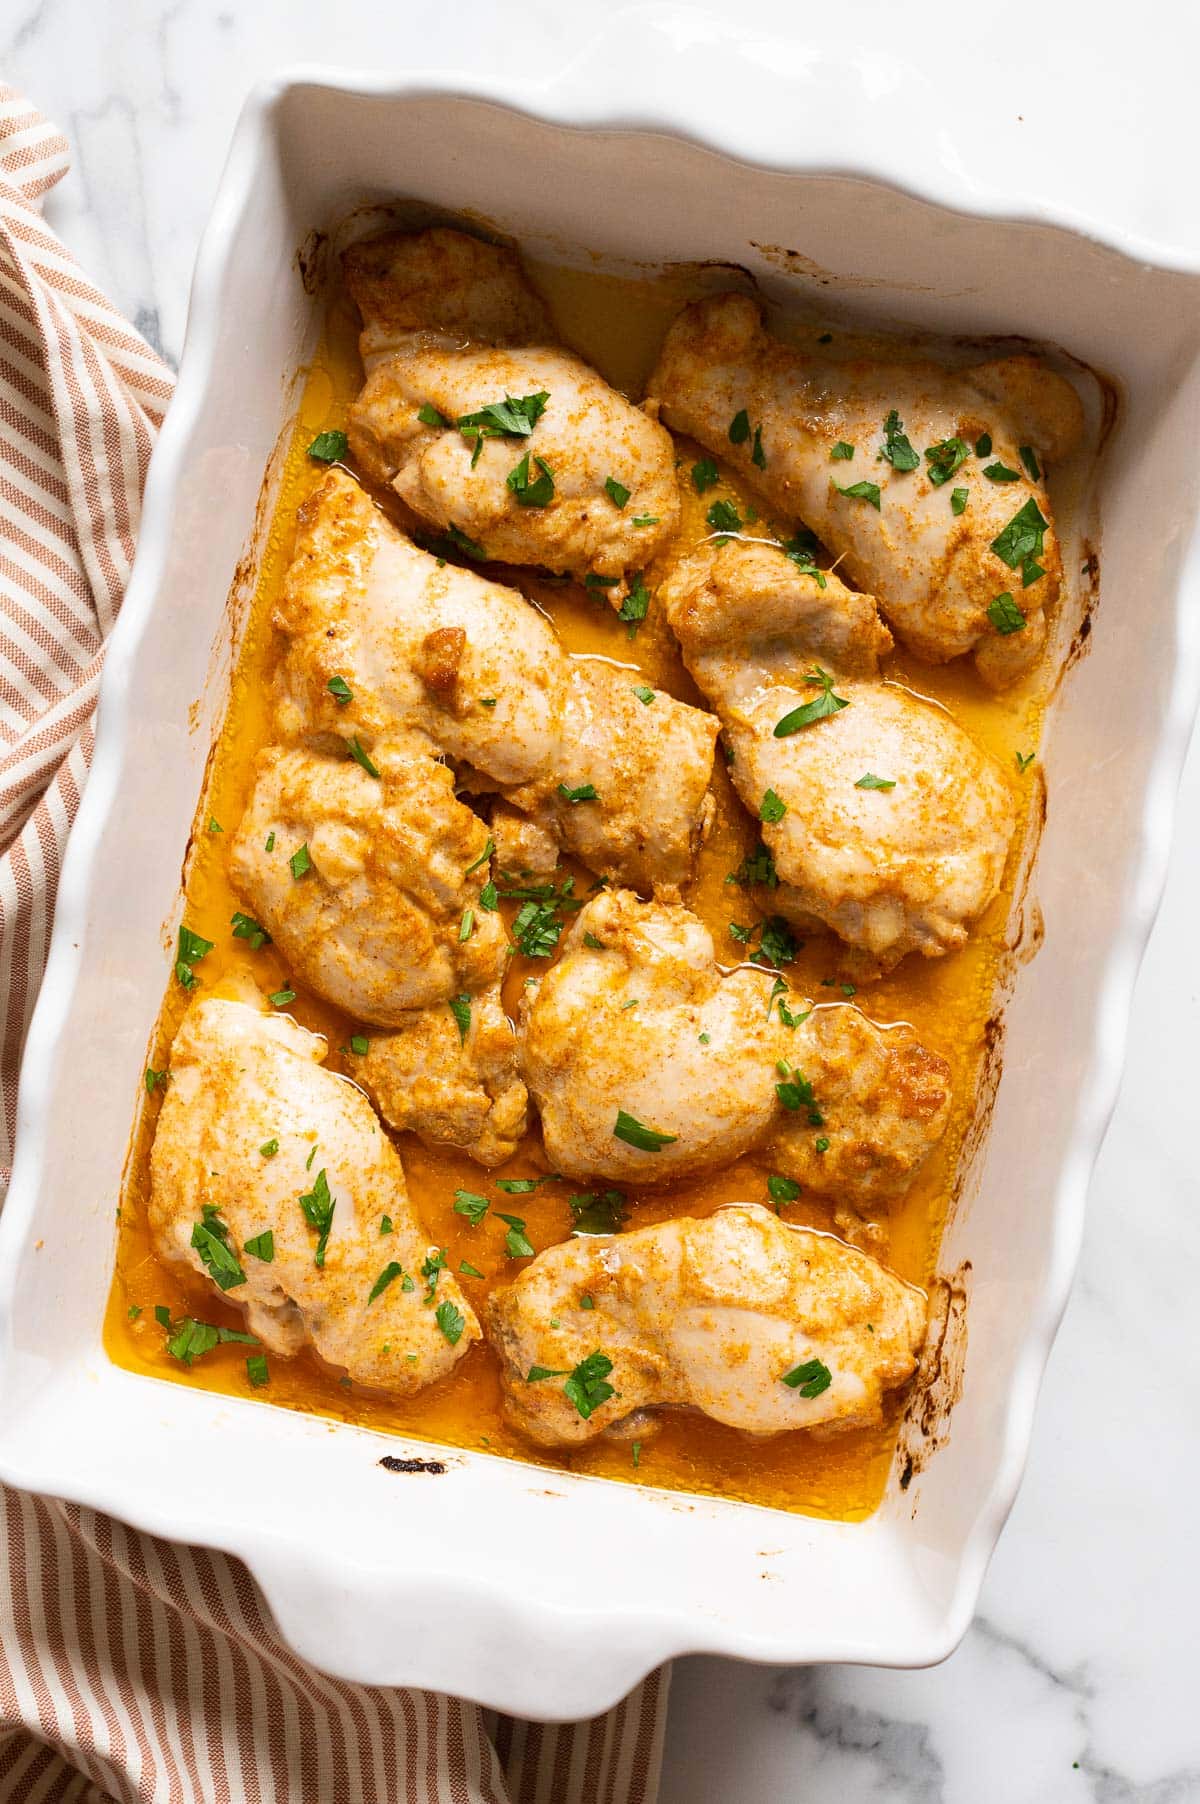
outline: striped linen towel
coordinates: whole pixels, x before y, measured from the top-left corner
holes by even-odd
[[[345,1683],[309,1668],[283,1643],[247,1570],[226,1556],[151,1539],[91,1511],[0,1488],[0,1801],[27,1804],[145,1800],[147,1804],[654,1804],[668,1689],[658,1672],[607,1716],[559,1727],[494,1718],[460,1699]],[[96,689],[104,650],[129,574],[149,453],[173,386],[169,370],[83,276],[40,216],[40,198],[67,170],[68,144],[17,92],[0,84],[0,1007],[3,1110],[0,1165],[5,1183],[11,1164],[19,1055],[44,965],[64,844],[88,770]]]

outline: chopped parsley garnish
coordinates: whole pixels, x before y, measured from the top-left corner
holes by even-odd
[[[151,1067],[146,1067],[144,1075],[145,1088],[148,1094],[152,1094],[157,1087],[166,1085],[168,1074],[167,1069],[156,1070]]]
[[[382,1270],[376,1279],[368,1297],[368,1305],[374,1302],[379,1295],[398,1277],[402,1276],[402,1266],[397,1261],[390,1261]]]
[[[312,861],[307,843],[300,846],[291,856],[288,861],[293,879],[299,881],[312,867]]]
[[[1005,592],[994,598],[988,605],[987,613],[990,621],[1000,635],[1007,636],[1025,629],[1027,622],[1025,616],[1015,602],[1011,593]]]
[[[869,771],[856,781],[854,786],[859,789],[868,790],[889,791],[895,788],[896,780],[882,778]]]
[[[775,1085],[778,1100],[789,1113],[807,1112],[810,1126],[824,1126],[824,1119],[816,1103],[813,1086],[798,1069],[781,1060],[777,1066],[783,1080]]]
[[[247,941],[251,950],[257,950],[271,941],[271,936],[256,920],[239,910],[231,918],[233,936]]]
[[[755,852],[746,856],[737,870],[728,874],[725,881],[741,887],[760,885],[770,888],[778,887],[779,881],[772,852],[761,843]]]
[[[194,932],[185,925],[181,924],[178,931],[177,955],[174,968],[176,979],[186,991],[196,987],[198,981],[192,967],[204,958],[213,948],[213,944]]]
[[[260,1388],[269,1384],[269,1370],[266,1356],[262,1354],[255,1354],[247,1357],[246,1362],[247,1376],[252,1387]]]
[[[296,992],[288,987],[270,994],[269,999],[273,1007],[280,1008],[285,1007],[296,1000]]]
[[[1031,480],[1036,481],[1040,480],[1041,474],[1040,466],[1034,450],[1031,446],[1025,445],[1019,447],[1019,456],[1024,467]]]
[[[1016,765],[1019,773],[1023,774],[1027,770],[1034,760],[1036,756],[1036,752],[1031,752],[1024,754],[1018,751],[1015,754]]]
[[[131,1304],[127,1311],[128,1319],[132,1321],[136,1320],[142,1312],[142,1306],[135,1304]]]
[[[497,705],[498,698],[494,697],[479,698],[479,706],[489,709],[494,709]]]
[[[598,801],[599,797],[594,785],[590,782],[573,788],[561,782],[557,785],[557,792],[560,797],[569,803],[575,804],[590,801]]]
[[[881,491],[877,485],[864,480],[845,487],[836,483],[832,484],[841,495],[866,501],[878,511],[881,511]]]
[[[474,926],[474,913],[472,909],[468,908],[463,911],[460,923],[458,938],[460,943],[464,943],[469,940]]]
[[[992,451],[992,440],[991,435],[985,432],[976,440],[974,450],[977,458],[982,458],[990,455]]]
[[[417,415],[419,422],[434,428],[447,428],[451,426],[452,422],[430,403],[423,403],[418,410]]]
[[[368,1037],[360,1034],[350,1036],[349,1046],[352,1053],[357,1056],[364,1056],[368,1053],[370,1043]]]
[[[584,578],[584,588],[591,591],[605,589],[617,586],[621,579],[616,576],[604,576],[590,571]]]
[[[264,843],[264,849],[268,852],[273,851],[275,843],[275,834],[273,830],[268,834]]]
[[[602,1352],[598,1350],[589,1355],[575,1367],[563,1386],[564,1393],[583,1419],[588,1419],[594,1411],[615,1394],[615,1389],[607,1380],[613,1369],[613,1362]]]
[[[530,475],[530,453],[527,452],[506,478],[506,486],[514,495],[519,505],[525,507],[546,507],[555,495],[553,473],[546,461],[539,456],[532,459],[542,473],[532,481]]]
[[[427,1255],[421,1266],[421,1275],[427,1282],[427,1288],[422,1301],[427,1304],[431,1303],[436,1293],[441,1272],[448,1269],[444,1248],[434,1250]],[[402,1289],[410,1288],[409,1284],[402,1284]]]
[[[772,788],[768,788],[764,795],[759,807],[759,817],[762,822],[769,824],[776,823],[782,819],[787,812],[787,805]]]
[[[393,1232],[393,1225],[391,1217],[387,1214],[383,1214],[380,1219],[379,1234],[381,1237],[389,1234]]]
[[[767,1179],[768,1195],[777,1206],[796,1201],[801,1193],[801,1185],[794,1180],[778,1174],[770,1174]]]
[[[455,1190],[453,1207],[455,1212],[467,1218],[471,1225],[477,1226],[488,1212],[490,1206],[488,1198],[459,1188]]]
[[[559,1174],[548,1173],[537,1177],[500,1179],[495,1180],[495,1187],[508,1194],[529,1194],[546,1182],[560,1181]]]
[[[317,461],[331,464],[343,460],[348,452],[348,439],[346,433],[340,430],[330,430],[318,434],[307,448],[307,455]]]
[[[628,624],[628,639],[633,639],[636,635],[639,625],[646,617],[651,597],[649,591],[639,577],[622,603],[617,616]]]
[[[656,1152],[666,1145],[674,1143],[679,1139],[677,1135],[662,1133],[643,1124],[622,1109],[618,1109],[615,1123],[612,1131],[613,1136],[637,1149],[649,1152]]]
[[[927,448],[924,453],[928,468],[927,472],[930,483],[935,486],[941,486],[953,476],[970,455],[970,448],[961,438],[954,436]]]
[[[815,580],[819,588],[823,589],[827,587],[826,575],[815,563],[816,540],[811,534],[802,529],[789,540],[783,542],[780,547],[786,557],[795,564],[799,571]]]
[[[697,462],[692,468],[691,474],[694,488],[698,494],[702,494],[719,482],[720,478],[717,465],[712,459],[704,458]]]
[[[210,816],[207,829],[210,835],[216,835],[224,833],[224,829],[214,816]]]
[[[707,524],[717,533],[731,534],[739,532],[743,523],[735,503],[723,499],[719,499],[710,505],[706,517]]]
[[[370,777],[380,780],[380,772],[360,742],[359,738],[355,736],[349,740],[348,749],[351,757]]]
[[[323,1269],[336,1203],[329,1189],[326,1171],[322,1168],[315,1179],[312,1191],[299,1196],[299,1204],[306,1221],[318,1231],[318,1239],[314,1253],[314,1265]]]
[[[190,1244],[196,1250],[214,1283],[224,1292],[246,1282],[246,1274],[229,1244],[229,1228],[220,1218],[219,1211],[215,1205],[202,1205],[203,1221],[193,1226]]]
[[[631,490],[610,475],[605,481],[605,490],[610,499],[619,509],[623,509],[630,498]]]
[[[762,441],[762,430],[760,425],[754,428],[753,445],[751,455],[751,462],[756,468],[765,469],[767,465],[767,460]]]
[[[272,1138],[261,1145],[259,1149],[260,1155],[265,1158],[275,1157],[279,1150],[279,1142],[277,1138]]]
[[[495,850],[495,840],[489,837],[483,851],[476,860],[471,863],[464,871],[464,877],[469,877],[489,860]]]
[[[482,909],[488,912],[495,912],[498,907],[498,896],[495,882],[489,879],[480,891],[478,899],[479,905]]]
[[[449,999],[448,1006],[457,1025],[460,1036],[460,1044],[464,1044],[471,1027],[471,998],[469,993],[463,992]]]
[[[632,516],[631,524],[636,528],[643,528],[661,523],[661,517],[647,514]]]
[[[905,433],[897,410],[892,408],[883,422],[884,442],[881,448],[881,456],[899,473],[909,472],[919,467],[920,458]]]
[[[817,1397],[830,1387],[832,1380],[831,1370],[819,1359],[815,1357],[798,1365],[781,1377],[781,1381],[790,1388],[797,1389],[802,1397],[810,1399]]]
[[[244,1242],[244,1252],[264,1263],[274,1263],[274,1247],[273,1230],[268,1229]]]
[[[170,1355],[188,1366],[196,1359],[206,1354],[218,1345],[233,1343],[255,1346],[260,1344],[256,1337],[250,1334],[198,1321],[189,1317],[173,1322],[167,1307],[160,1305],[155,1308],[155,1318],[167,1333],[167,1350]]]
[[[448,1298],[438,1305],[435,1311],[435,1320],[440,1331],[451,1346],[457,1345],[465,1328],[465,1316]]]
[[[532,1365],[527,1373],[525,1383],[534,1383],[541,1382],[549,1378],[570,1376],[569,1369],[552,1369],[536,1365]]]
[[[957,487],[951,492],[951,502],[952,512],[959,517],[967,508],[969,497],[969,489]]]
[[[645,685],[632,685],[632,691],[639,700],[645,705],[651,705],[655,700],[655,690]]]
[[[827,1137],[821,1136],[816,1139],[814,1143],[815,1151],[819,1154],[823,1154],[828,1151],[831,1143]]]
[[[747,441],[750,436],[750,423],[747,411],[743,409],[737,412],[733,418],[728,429],[728,439],[735,445],[739,445]]]
[[[617,1234],[626,1216],[626,1198],[620,1189],[611,1188],[600,1192],[595,1191],[576,1194],[569,1198],[569,1205],[572,1215],[572,1233],[579,1236]]]
[[[834,692],[834,679],[818,666],[806,674],[804,680],[808,685],[820,685],[821,693],[817,698],[790,711],[775,726],[773,736],[777,738],[786,737],[821,720],[832,716],[849,705],[847,698],[838,697]]]
[[[451,522],[446,529],[446,536],[452,548],[477,561],[486,561],[487,554],[482,545],[472,539]]]
[[[599,938],[590,932],[585,932],[583,937],[584,945],[590,949],[597,950],[605,949],[604,944]]]
[[[1020,472],[998,461],[984,467],[983,475],[995,483],[1006,483],[1021,480]]]
[[[526,1221],[521,1217],[496,1211],[498,1218],[507,1224],[507,1232],[505,1238],[505,1251],[510,1258],[532,1257],[535,1251],[526,1234]]]
[[[799,949],[795,938],[786,922],[779,916],[771,916],[763,925],[760,949],[751,955],[754,962],[769,964],[776,967],[794,962]]]
[[[830,461],[851,461],[855,454],[855,446],[845,441],[838,441],[832,448],[830,455]]]
[[[1044,573],[1038,562],[1044,555],[1044,536],[1049,524],[1039,507],[1035,498],[1030,497],[991,543],[991,549],[1010,569],[1023,568],[1024,587]]]
[[[460,416],[456,423],[459,430],[468,438],[515,437],[528,437],[543,414],[549,399],[548,391],[541,392],[521,398],[506,396],[503,401],[491,403],[474,412]]]
[[[529,958],[547,958],[552,954],[558,943],[562,931],[563,923],[554,905],[531,900],[524,903],[514,919],[513,932],[517,946],[522,955]]]
[[[460,1260],[459,1269],[459,1273],[466,1276],[477,1279],[484,1279],[486,1275],[480,1270],[468,1261],[464,1260]]]
[[[339,675],[330,679],[327,685],[328,691],[340,706],[346,706],[353,698],[353,692],[345,680]]]

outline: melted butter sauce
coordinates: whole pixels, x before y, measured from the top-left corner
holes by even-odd
[[[269,1388],[251,1393],[242,1348],[220,1346],[189,1370],[168,1355],[154,1307],[240,1328],[240,1314],[200,1280],[182,1279],[153,1252],[146,1224],[149,1149],[160,1100],[143,1096],[123,1191],[116,1268],[105,1325],[105,1347],[119,1366],[170,1380],[436,1442],[505,1454],[531,1463],[847,1520],[868,1516],[883,1496],[904,1399],[895,1397],[880,1425],[828,1437],[795,1432],[759,1442],[693,1414],[664,1412],[657,1431],[644,1437],[636,1467],[629,1443],[601,1443],[561,1456],[532,1448],[504,1426],[497,1361],[486,1345],[474,1346],[452,1375],[404,1404],[360,1391],[307,1353],[289,1361],[271,1355]],[[863,986],[856,999],[878,1021],[908,1020],[952,1065],[956,1104],[949,1130],[901,1204],[883,1222],[882,1257],[899,1275],[926,1286],[935,1274],[938,1244],[978,1097],[992,1016],[1011,960],[1005,942],[1022,840],[1036,823],[1039,776],[1017,776],[1015,754],[1035,751],[1047,686],[1044,672],[999,698],[988,694],[965,662],[937,669],[896,652],[886,675],[945,706],[1010,773],[1022,813],[1008,880],[963,952],[937,961],[911,957],[886,978]],[[299,992],[288,1013],[329,1040],[331,1068],[355,1075],[349,1037],[361,1027],[296,983],[274,946],[253,953],[230,933],[230,917],[242,905],[227,881],[226,846],[247,801],[254,754],[270,737],[269,683],[280,646],[270,618],[293,546],[296,510],[324,472],[305,452],[316,432],[339,427],[362,380],[350,311],[340,298],[331,305],[324,343],[308,375],[233,679],[227,718],[211,759],[187,871],[185,921],[215,945],[197,970],[203,993],[248,976],[267,994],[291,986]],[[431,1238],[446,1248],[454,1270],[465,1260],[487,1275],[460,1279],[474,1307],[520,1268],[506,1256],[497,1208],[522,1216],[537,1251],[569,1236],[571,1185],[556,1181],[515,1197],[497,1191],[492,1177],[538,1176],[546,1167],[536,1130],[506,1168],[493,1175],[454,1151],[426,1149],[412,1134],[398,1137],[412,1199]],[[679,305],[713,284],[682,271],[638,282],[569,269],[534,268],[563,336],[626,393],[640,395],[664,332]],[[569,653],[612,659],[687,702],[701,702],[655,605],[633,641],[611,610],[576,587],[493,566],[488,573],[521,587],[552,619]],[[687,901],[712,930],[719,959],[737,962],[728,922],[752,925],[759,913],[747,893],[726,880],[759,841],[718,754],[714,779],[718,814]],[[629,1227],[742,1199],[767,1201],[767,1167],[747,1158],[729,1168],[658,1191],[629,1194]],[[645,574],[651,589],[674,557],[710,533],[704,516],[713,499],[733,499],[745,518],[755,501],[723,472],[720,486],[698,498],[689,476],[701,449],[678,440],[683,514],[678,543]],[[834,940],[813,936],[787,972],[793,987],[819,1002],[842,1002],[845,972]],[[169,1048],[190,996],[172,980],[149,1058],[155,1070],[169,1065]],[[452,1210],[456,1187],[488,1196],[493,1212],[476,1228]],[[803,1196],[781,1212],[789,1221],[829,1230],[832,1210]],[[504,994],[511,1014],[526,980],[546,964],[515,956]],[[747,530],[764,537],[777,529],[760,514]],[[586,893],[591,876],[576,867],[577,893]]]

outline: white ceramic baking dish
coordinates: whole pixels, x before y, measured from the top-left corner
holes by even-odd
[[[1200,285],[1169,251],[1106,244],[1018,197],[981,217],[951,156],[899,149],[858,73],[844,71],[841,144],[858,146],[858,164],[834,172],[794,75],[697,44],[679,55],[668,98],[652,99],[646,70],[582,68],[542,93],[490,95],[461,83],[292,74],[253,96],[240,125],[199,261],[180,386],[153,462],[137,566],[105,670],[94,770],[66,860],[51,958],[25,1057],[16,1169],[0,1229],[0,1476],[19,1486],[85,1501],[163,1535],[226,1548],[247,1560],[290,1642],[317,1665],[361,1680],[432,1685],[537,1717],[596,1712],[667,1655],[702,1649],[772,1661],[934,1662],[962,1635],[1022,1468],[1039,1380],[1076,1260],[1088,1177],[1116,1091],[1131,987],[1163,879],[1176,781],[1197,692],[1200,583],[1194,551]],[[99,1342],[122,1166],[147,1044],[168,976],[182,862],[212,732],[226,701],[229,580],[252,539],[261,483],[319,322],[297,273],[296,246],[363,202],[399,195],[478,213],[552,258],[581,245],[611,261],[740,261],[776,296],[793,293],[950,332],[1020,332],[1062,345],[1115,379],[1123,406],[1099,487],[1104,587],[1089,653],[1068,676],[1044,749],[1051,807],[1035,881],[1047,933],[1008,1010],[1005,1068],[989,1137],[945,1242],[944,1270],[972,1269],[965,1385],[947,1443],[903,1489],[899,1462],[885,1504],[868,1524],[843,1525],[546,1472],[479,1454],[448,1454],[445,1476],[394,1476],[377,1462],[405,1444],[330,1422],[137,1377],[111,1366]],[[801,252],[790,276],[766,246]]]

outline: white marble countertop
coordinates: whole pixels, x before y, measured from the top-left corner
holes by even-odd
[[[980,1616],[958,1653],[923,1674],[840,1668],[767,1671],[704,1658],[678,1663],[672,1703],[663,1804],[1076,1804],[1191,1804],[1200,1798],[1200,1714],[1194,1700],[1200,1591],[1194,1526],[1200,1466],[1200,1346],[1194,1273],[1200,1272],[1200,1187],[1191,1135],[1200,1035],[1200,981],[1191,938],[1200,910],[1200,740],[1184,776],[1178,837],[1167,894],[1138,985],[1124,1090],[1096,1172],[1081,1274],[1049,1367],[1027,1478],[986,1583]],[[402,0],[386,11],[363,0],[254,0],[10,0],[0,17],[0,69],[69,133],[76,162],[48,212],[88,270],[172,359],[180,352],[193,256],[241,99],[252,80],[285,62],[308,60],[375,67],[470,67],[535,75],[552,71],[617,9],[531,0],[521,9],[475,0],[450,7]],[[987,152],[1069,202],[1081,169],[1049,148],[1075,142],[1091,183],[1099,159],[1117,207],[1138,211],[1149,229],[1200,239],[1193,184],[1186,170],[1160,168],[1152,153],[1155,110],[1192,105],[1200,32],[1196,9],[1170,9],[1170,53],[1155,58],[1152,8],[1140,38],[1125,10],[1070,0],[1017,0],[999,11],[905,7],[883,0],[806,13],[791,0],[761,0],[754,27],[803,53],[828,52],[835,33],[866,47],[893,79],[918,52],[920,29],[956,34],[965,80],[944,102],[948,122],[970,113],[989,120]],[[1079,131],[1062,133],[1061,109],[1074,109]]]

